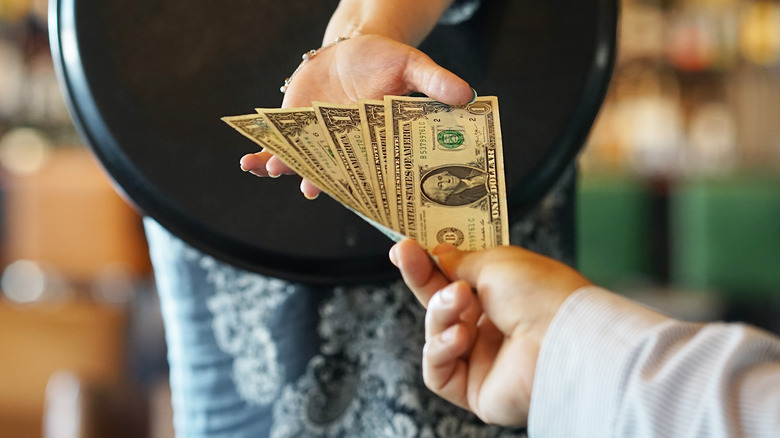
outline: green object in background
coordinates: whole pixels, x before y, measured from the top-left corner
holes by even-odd
[[[671,276],[674,283],[684,287],[718,291],[739,299],[763,296],[768,293],[780,294],[780,179],[776,177],[754,177],[735,177],[719,180],[690,181],[679,185],[673,189],[670,209],[671,245]]]
[[[623,285],[646,281],[653,273],[653,246],[652,199],[644,184],[634,179],[617,177],[585,177],[580,182],[577,198],[577,257],[578,269],[593,282],[608,287],[618,287]]]

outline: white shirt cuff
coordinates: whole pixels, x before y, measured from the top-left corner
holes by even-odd
[[[619,375],[629,368],[626,364],[637,351],[634,347],[641,341],[642,335],[669,318],[625,298],[595,286],[579,289],[565,301],[552,321],[542,345],[537,363],[530,406],[528,427],[529,435],[535,437],[560,437],[593,436],[594,432],[611,430],[625,376]]]

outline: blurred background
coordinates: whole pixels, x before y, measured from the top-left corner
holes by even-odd
[[[0,429],[2,438],[42,437],[71,438],[82,437],[172,437],[164,335],[140,215],[119,196],[72,126],[53,68],[47,37],[47,0],[0,0]]]
[[[764,0],[622,0],[619,54],[610,90],[580,160],[580,185],[577,203],[579,266],[592,280],[680,318],[695,320],[741,320],[780,333],[780,2]],[[57,84],[48,47],[45,0],[0,0],[0,313],[0,437],[172,436],[164,337],[140,217],[115,191],[74,131]]]
[[[580,160],[581,177],[578,201],[578,266],[594,281],[653,305],[676,317],[705,320],[718,319],[747,321],[773,331],[780,330],[780,5],[775,0],[622,0],[618,58],[609,92]]]

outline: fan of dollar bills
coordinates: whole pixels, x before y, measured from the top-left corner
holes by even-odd
[[[387,96],[382,100],[361,100],[355,106],[312,102],[313,108],[257,109],[257,114],[226,117],[222,120],[285,162],[290,168],[396,241],[406,236],[416,240],[428,250],[440,243],[447,242],[467,251],[508,244],[508,220],[498,102],[496,97],[486,96],[464,106],[451,106],[427,98]]]

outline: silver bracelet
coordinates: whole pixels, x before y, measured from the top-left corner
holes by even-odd
[[[347,40],[351,37],[340,37],[332,42],[317,49],[313,49],[306,52],[302,55],[302,61],[292,73],[289,77],[284,80],[284,84],[280,88],[281,93],[286,93],[287,89],[293,78],[306,63],[317,55],[321,51]]]

